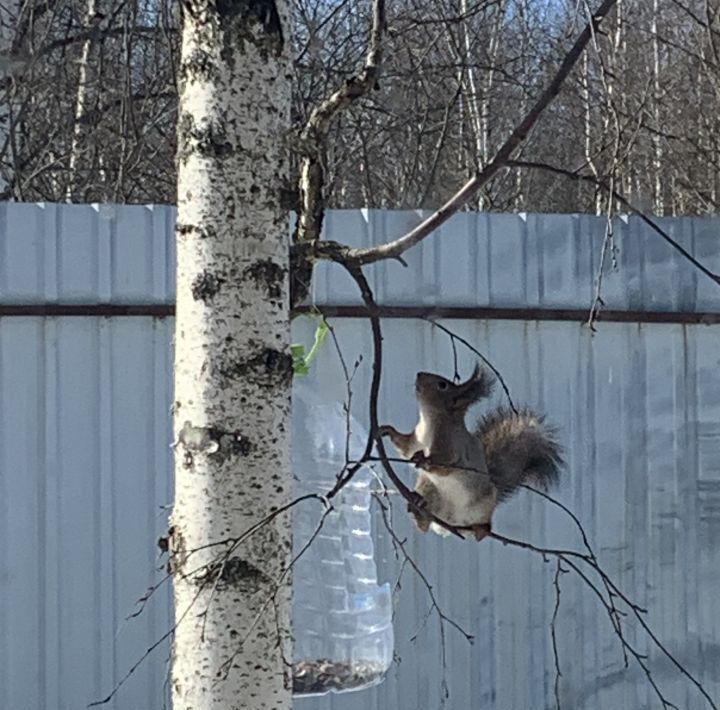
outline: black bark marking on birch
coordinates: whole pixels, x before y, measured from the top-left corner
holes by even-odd
[[[217,232],[214,227],[207,225],[201,227],[197,225],[185,224],[177,223],[175,229],[176,233],[179,237],[183,237],[191,235],[195,235],[199,239],[209,239],[217,237]]]
[[[185,82],[188,78],[198,79],[209,82],[216,82],[219,77],[219,71],[215,61],[210,54],[200,49],[195,49],[189,55],[182,64],[180,68],[180,81]]]
[[[218,294],[226,280],[208,271],[204,271],[195,277],[191,285],[191,292],[195,301],[202,300],[206,305]]]
[[[281,21],[275,2],[271,0],[217,0],[215,5],[220,26],[223,30],[223,47],[221,54],[223,61],[232,62],[235,54],[231,43],[237,43],[242,52],[244,41],[256,47],[262,57],[267,61],[267,53],[269,49],[276,57],[282,54],[284,46],[284,38]],[[260,27],[262,31],[259,35],[255,30],[256,25]]]
[[[157,545],[161,552],[161,554],[168,554],[170,551],[170,542],[172,537],[174,533],[174,526],[170,526],[168,530],[166,535],[161,535],[157,541]]]
[[[186,560],[186,548],[184,538],[179,530],[173,525],[168,532],[168,548],[169,556],[166,568],[168,573],[172,575],[182,570]]]
[[[193,121],[193,125],[189,129],[184,135],[185,141],[184,146],[188,153],[192,152],[202,157],[222,159],[227,157],[235,152],[235,149],[227,139],[225,132],[219,127],[209,124],[199,127]]]
[[[258,288],[264,287],[269,298],[279,298],[282,296],[284,280],[287,270],[283,267],[269,259],[259,261],[248,267],[241,274],[241,278],[249,278],[253,280]]]
[[[196,129],[192,136],[196,141],[195,149],[200,156],[207,157],[213,157],[221,159],[233,154],[235,150],[232,145],[228,140],[224,131],[216,126],[209,125],[200,129]]]
[[[198,584],[204,585],[217,582],[218,588],[234,587],[245,593],[253,593],[258,591],[262,586],[270,581],[268,576],[256,566],[237,556],[233,556],[225,560],[218,560],[207,565],[203,572],[197,576],[196,580]]]
[[[195,125],[194,118],[189,114],[182,111],[178,118],[177,131],[177,159],[178,163],[184,164],[188,158],[193,153],[194,147],[192,144],[192,133]],[[176,229],[177,234],[181,236],[193,230],[194,225],[182,225],[183,230],[188,231],[180,231],[179,225]]]
[[[292,355],[282,352],[266,346],[264,349],[252,357],[229,365],[221,370],[221,374],[228,379],[239,379],[247,377],[251,378],[252,383],[265,388],[274,388],[278,386],[285,386],[289,384],[292,378]]]
[[[205,123],[199,126],[192,115],[184,112],[179,116],[177,133],[178,139],[178,161],[184,163],[190,155],[199,155],[203,157],[221,159],[233,154],[237,151],[228,140],[225,131],[219,126],[212,123]],[[183,228],[188,230],[193,229],[193,225],[183,225]]]

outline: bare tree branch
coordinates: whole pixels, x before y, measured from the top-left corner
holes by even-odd
[[[487,165],[476,175],[472,178],[438,210],[405,235],[388,243],[363,249],[346,249],[344,257],[346,261],[361,265],[369,264],[383,259],[398,258],[406,251],[424,239],[453,215],[474,195],[502,168],[506,166],[512,155],[524,141],[544,111],[557,95],[601,22],[618,0],[604,0],[601,4],[564,58],[553,78]],[[311,254],[316,258],[328,258],[322,242],[312,247]]]
[[[302,156],[298,178],[299,208],[293,241],[299,243],[316,241],[320,238],[325,210],[325,186],[327,135],[332,120],[349,104],[370,92],[377,82],[380,73],[382,54],[381,38],[385,25],[385,0],[373,0],[373,21],[367,55],[363,69],[355,76],[351,78],[313,110],[300,134],[299,149]],[[290,302],[295,303],[305,298],[311,277],[312,267],[308,261],[301,259],[295,263],[293,282],[294,286]]]
[[[555,591],[555,603],[550,626],[551,632],[551,639],[555,669],[554,692],[556,706],[556,710],[561,710],[560,689],[560,680],[562,676],[560,664],[556,631],[557,627],[557,622],[560,606],[561,589],[560,586],[560,575],[565,572],[561,565],[561,561],[558,557],[556,560],[556,569],[553,584]]]

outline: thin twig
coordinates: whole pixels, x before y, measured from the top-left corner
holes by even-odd
[[[608,203],[606,213],[606,220],[605,233],[601,249],[600,258],[596,277],[595,294],[590,310],[587,323],[592,332],[596,332],[596,323],[601,309],[604,304],[602,297],[602,287],[606,257],[609,248],[612,258],[612,265],[615,266],[614,225],[612,206],[613,202],[612,193],[608,197]],[[611,191],[613,188],[614,180],[611,178]]]
[[[555,591],[555,602],[550,627],[555,669],[554,692],[556,706],[556,710],[562,710],[560,696],[560,680],[562,676],[560,664],[559,653],[556,631],[557,629],[557,622],[560,606],[561,589],[560,588],[560,575],[566,572],[562,567],[560,558],[556,558],[556,569],[553,584]]]
[[[351,428],[352,415],[351,408],[353,396],[352,383],[362,361],[362,354],[354,361],[352,372],[351,373],[342,351],[335,329],[325,318],[324,321],[329,331],[344,375],[346,387],[346,400],[344,404],[346,433],[345,452],[345,471],[350,466],[350,450]]]
[[[125,683],[136,671],[149,656],[164,642],[173,635],[180,624],[186,617],[193,607],[195,603],[204,589],[204,585],[200,583],[197,591],[190,603],[176,622],[172,626],[172,627],[147,648],[141,657],[135,662],[121,679],[116,684],[108,695],[101,700],[88,704],[87,708],[99,706],[109,703]]]
[[[450,695],[447,682],[447,668],[445,624],[449,625],[464,637],[468,643],[474,644],[474,636],[469,633],[453,619],[447,616],[440,606],[434,591],[433,587],[424,573],[412,556],[406,549],[406,540],[400,538],[395,531],[387,515],[386,508],[375,493],[374,498],[380,503],[379,507],[385,527],[396,547],[402,552],[404,561],[410,566],[421,581],[430,599],[430,609],[428,614],[435,612],[439,622],[441,653],[441,661],[443,672],[441,686],[444,699]],[[416,632],[411,641],[418,637]]]
[[[173,576],[169,573],[166,573],[158,582],[150,586],[136,602],[137,609],[126,616],[124,621],[128,621],[141,615],[149,601],[155,592],[169,580]]]
[[[696,258],[673,238],[653,220],[616,190],[612,190],[612,194],[614,198],[631,212],[636,215],[674,249],[701,272],[720,286],[720,276],[712,271]],[[512,160],[508,162],[508,167],[527,169],[544,170],[573,180],[595,184],[606,190],[611,189],[602,179],[597,179],[593,176],[579,173],[545,163],[532,161]]]
[[[584,527],[577,516],[564,504],[548,493],[526,484],[520,484],[521,487],[543,498],[566,513],[573,521],[580,533],[584,546],[588,553],[590,559],[595,566],[600,567],[597,557],[590,543]],[[626,616],[625,612],[620,611],[615,604],[616,595],[609,585],[609,577],[604,574],[600,575],[608,597],[613,625],[621,643],[625,669],[629,664],[624,644],[624,634],[621,617]],[[644,613],[644,609],[633,603],[630,608],[637,609]]]

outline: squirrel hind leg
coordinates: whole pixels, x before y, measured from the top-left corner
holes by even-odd
[[[416,526],[421,532],[425,533],[429,530],[432,520],[427,516],[412,509],[410,512],[414,520]]]
[[[435,484],[422,474],[418,476],[415,488],[413,492],[415,505],[408,504],[408,511],[412,516],[418,529],[423,532],[427,532],[430,528],[432,521],[432,517],[427,513],[432,513],[437,506],[439,494]]]
[[[424,498],[414,491],[414,504],[409,502],[407,508],[408,513],[411,515],[418,529],[422,532],[426,532],[429,530],[432,519],[427,513],[427,504]]]
[[[427,532],[430,526],[431,518],[426,514],[427,503],[423,496],[416,491],[411,491],[412,501],[409,500],[407,506],[407,511],[412,517],[416,525],[421,532]]]

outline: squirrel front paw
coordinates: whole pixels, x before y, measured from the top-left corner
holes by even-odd
[[[383,425],[377,428],[377,436],[381,438],[388,436],[398,435],[397,430],[393,426],[389,425]]]
[[[430,463],[430,457],[426,456],[422,450],[415,452],[409,460],[412,463],[417,466],[426,465]]]

